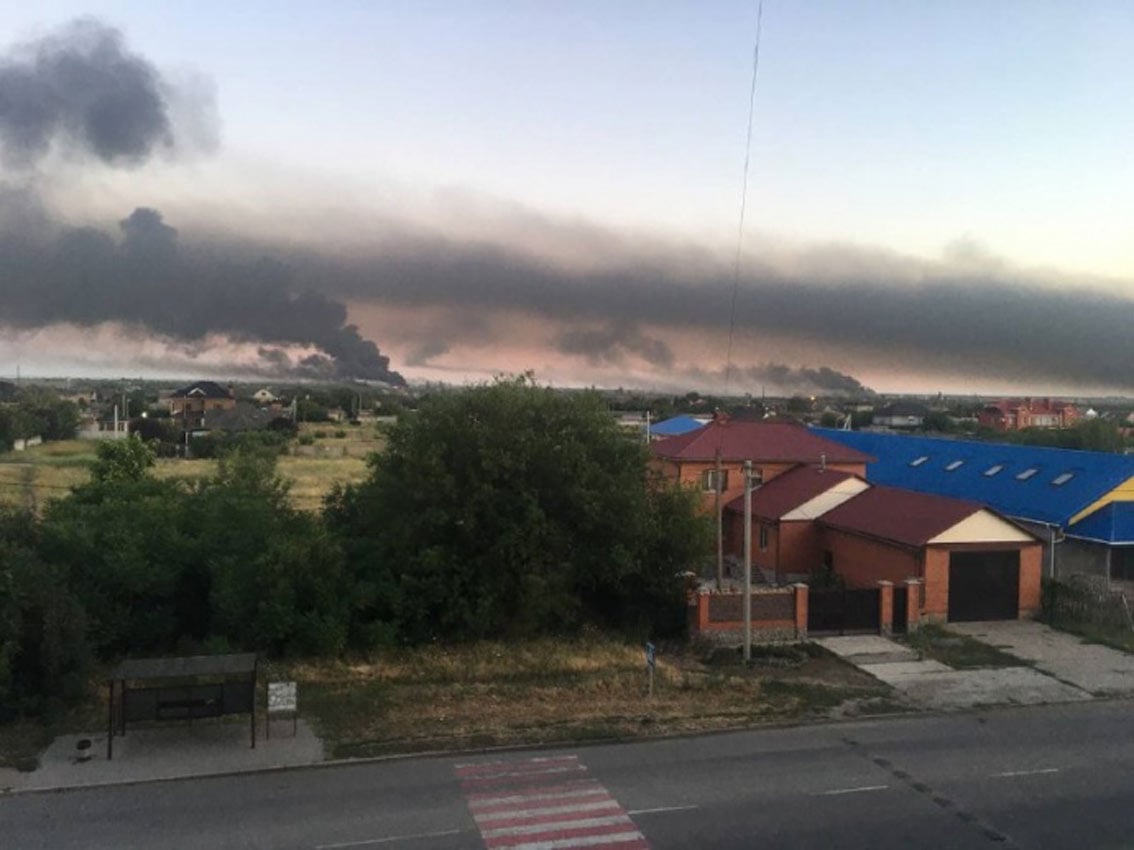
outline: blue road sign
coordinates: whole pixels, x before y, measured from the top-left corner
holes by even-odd
[[[648,667],[653,668],[655,667],[656,650],[654,643],[647,642],[645,646],[646,654],[646,662]]]

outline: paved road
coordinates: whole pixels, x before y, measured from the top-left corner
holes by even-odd
[[[1129,702],[1095,702],[933,717],[904,718],[537,753],[423,759],[0,798],[0,846],[6,848],[270,848],[407,850],[537,846],[546,850],[579,846],[634,848],[900,848],[919,847],[1112,848],[1134,846],[1134,733]]]

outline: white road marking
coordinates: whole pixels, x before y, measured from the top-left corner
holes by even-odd
[[[486,839],[507,836],[526,835],[605,826],[634,827],[626,813],[620,813],[616,815],[603,817],[570,819],[533,824],[486,829],[481,830],[482,837]]]
[[[478,824],[484,825],[493,821],[508,820],[541,816],[603,811],[608,810],[622,810],[617,801],[608,796],[606,800],[588,803],[581,803],[525,809],[518,808],[500,812],[473,814]]]
[[[509,850],[559,850],[566,848],[592,847],[637,841],[644,841],[643,837],[639,831],[630,831],[591,836],[572,837],[561,839],[556,839],[513,845]]]
[[[1041,769],[1009,771],[990,774],[992,778],[1005,778],[1058,773],[1061,770],[1058,768],[1045,768]]]
[[[460,834],[465,830],[457,829],[439,831],[395,836],[347,842],[316,845],[316,850],[335,850],[339,848],[348,848],[382,844],[400,841],[416,840]]]
[[[594,781],[588,781],[586,785],[581,785],[575,790],[556,791],[545,793],[521,794],[504,796],[470,799],[468,804],[470,809],[474,811],[480,809],[502,805],[526,803],[534,801],[567,799],[591,796],[608,793]]]
[[[629,811],[626,813],[632,816],[637,815],[670,812],[693,810],[699,807],[696,805],[683,805],[681,806],[676,806],[649,808]]]
[[[891,786],[885,785],[873,785],[871,786],[863,786],[839,789],[835,789],[818,793],[812,796],[831,796],[869,792],[888,789]]]

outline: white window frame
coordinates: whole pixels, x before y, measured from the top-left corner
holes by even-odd
[[[701,484],[703,492],[709,493],[720,492],[725,492],[728,488],[728,469],[719,469],[720,479],[718,483],[722,485],[719,490],[714,489],[714,482],[717,482],[717,478],[718,470],[713,467],[702,472]]]

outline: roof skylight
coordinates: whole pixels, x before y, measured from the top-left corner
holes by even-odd
[[[995,464],[984,471],[983,475],[987,477],[991,477],[996,475],[1002,471],[1004,467],[1004,464]]]
[[[1051,482],[1052,485],[1061,486],[1073,478],[1075,473],[1071,472],[1064,472],[1054,478]]]
[[[953,471],[957,469],[962,466],[966,462],[963,460],[954,460],[945,466],[944,469],[947,471]]]
[[[1016,475],[1016,480],[1024,481],[1029,479],[1039,472],[1039,467],[1029,467]]]
[[[914,467],[920,466],[925,463],[929,460],[929,455],[922,455],[909,462],[909,466]]]

